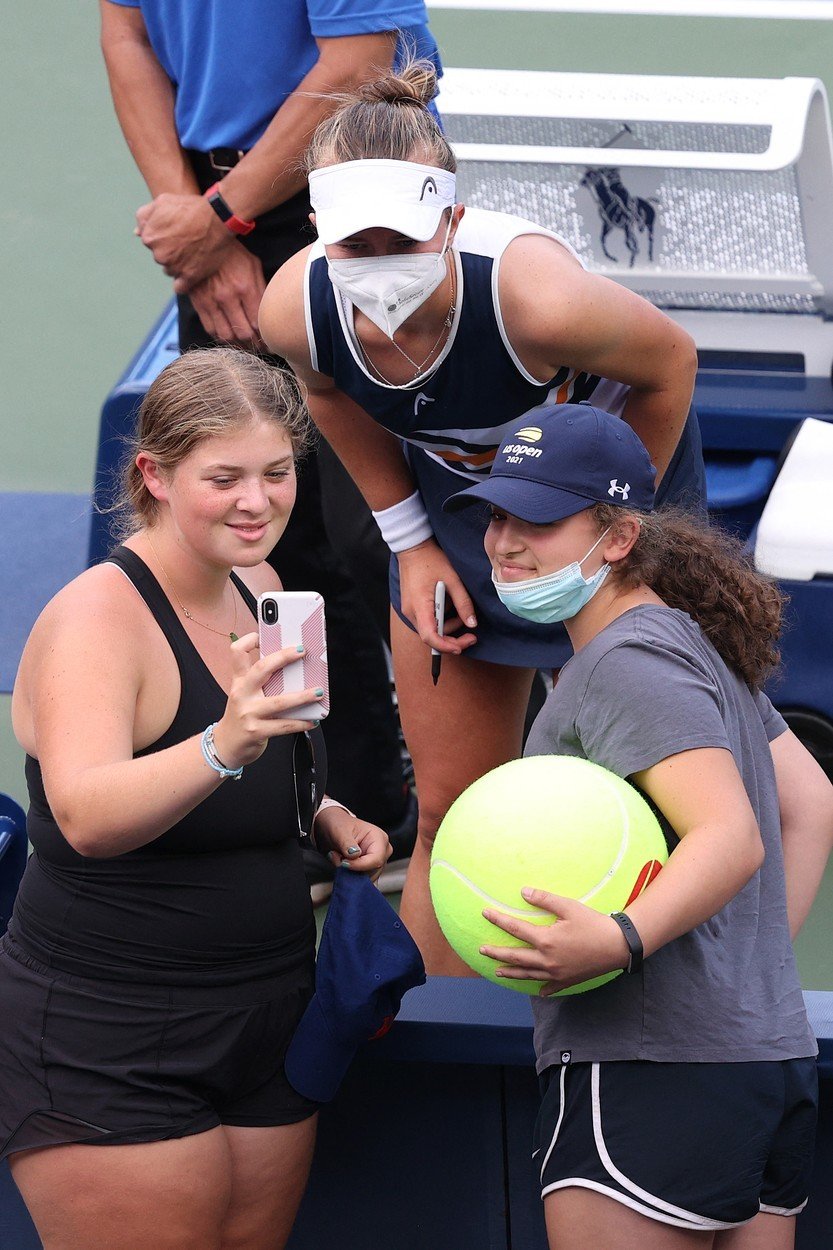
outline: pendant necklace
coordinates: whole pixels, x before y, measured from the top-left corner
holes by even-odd
[[[422,362],[418,363],[391,337],[390,342],[415,370],[414,376],[411,382],[403,385],[410,385],[419,378],[429,361],[437,350],[443,338],[447,336],[451,329],[455,313],[455,276],[453,266],[451,270],[451,303],[436,340]],[[357,334],[356,339],[366,363],[376,374],[381,381],[390,387],[398,387],[402,385],[391,382],[381,371],[371,358]]]
[[[236,631],[237,619],[237,599],[232,585],[232,592],[234,604],[234,619],[231,631],[219,630],[195,618],[182,602],[147,532],[145,536],[161,570],[167,584],[171,590],[179,607],[186,618],[201,627],[220,636],[227,637],[233,642],[239,641]]]

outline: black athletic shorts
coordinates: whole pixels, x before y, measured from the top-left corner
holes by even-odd
[[[262,980],[205,988],[107,982],[55,973],[11,946],[7,936],[0,953],[0,1157],[25,1148],[83,1141],[92,1144],[127,1144],[184,1137],[221,1125],[270,1126],[299,1122],[316,1112],[318,1105],[300,1096],[289,1084],[282,1069],[286,1049],[314,988],[313,954],[302,968]]]
[[[534,1158],[541,1177],[542,1198],[558,1189],[576,1186],[595,1190],[650,1218],[685,1229],[718,1230],[746,1223],[761,1211],[792,1217],[806,1205],[815,1140],[818,1076],[814,1057],[783,1061],[724,1063],[665,1063],[630,1061],[552,1066],[542,1074],[543,1099],[536,1125]]]

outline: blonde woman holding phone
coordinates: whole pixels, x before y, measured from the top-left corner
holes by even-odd
[[[127,535],[108,560],[80,575],[44,609],[24,650],[13,698],[14,731],[25,750],[30,800],[28,830],[34,848],[0,952],[0,1009],[7,1024],[0,1040],[0,1144],[46,1249],[153,1250],[268,1250],[286,1243],[305,1184],[314,1140],[316,1106],[289,1087],[282,1056],[313,989],[315,928],[298,836],[304,832],[354,871],[378,872],[389,852],[386,834],[323,796],[327,767],[319,728],[292,713],[321,696],[316,688],[266,697],[262,689],[273,674],[303,659],[296,647],[258,657],[255,596],[281,587],[266,558],[286,525],[295,498],[295,461],[307,442],[308,418],[292,375],[232,348],[187,353],[165,369],[147,391],[126,475]]]

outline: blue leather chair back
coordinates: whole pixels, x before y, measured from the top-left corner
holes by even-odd
[[[24,871],[28,855],[28,848],[25,816],[22,808],[8,795],[0,794],[0,933],[5,932],[13,907],[20,880]]]

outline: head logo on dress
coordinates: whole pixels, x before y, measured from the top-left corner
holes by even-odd
[[[623,487],[618,485],[618,479],[610,479],[610,487],[607,493],[613,498],[617,494],[621,494],[623,502],[627,500],[630,490],[630,484],[626,483]]]
[[[420,405],[435,402],[435,399],[426,395],[421,390],[414,399],[414,416],[418,416],[420,407]]]
[[[537,443],[542,437],[543,431],[538,427],[525,427],[515,433],[515,437],[531,443]]]
[[[422,202],[427,192],[436,197],[439,194],[436,182],[432,176],[429,176],[424,179],[419,197],[419,201]]]

